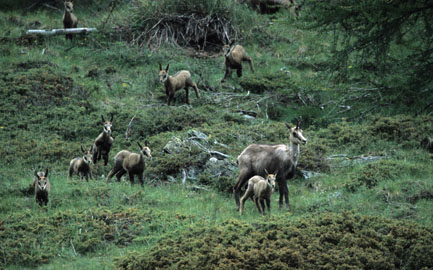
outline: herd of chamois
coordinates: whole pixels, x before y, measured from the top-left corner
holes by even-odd
[[[294,176],[300,153],[300,145],[307,142],[300,127],[299,119],[295,127],[286,124],[289,134],[289,144],[278,144],[274,145],[264,144],[252,144],[246,147],[237,158],[237,162],[239,169],[239,175],[238,180],[233,189],[236,204],[239,212],[243,213],[244,203],[248,198],[252,198],[256,204],[259,212],[264,215],[266,206],[270,215],[270,200],[277,182],[279,191],[279,208],[283,207],[283,201],[285,201],[286,207],[290,209],[287,180]],[[91,163],[96,164],[102,157],[106,167],[109,160],[109,153],[114,140],[111,135],[113,115],[108,122],[101,115],[103,130],[97,137],[94,142],[87,150],[81,146],[82,156],[70,160],[69,179],[76,173],[81,179],[92,180]],[[152,158],[150,148],[137,142],[139,153],[134,153],[127,150],[121,150],[114,156],[114,165],[107,176],[107,183],[114,175],[119,182],[124,174],[128,173],[130,182],[134,184],[134,175],[138,175],[140,183],[144,185],[145,158]],[[175,92],[182,89],[186,90],[186,103],[189,104],[189,87],[194,88],[197,98],[200,98],[199,90],[196,84],[192,81],[190,71],[182,70],[172,76],[168,75],[169,65],[164,69],[159,63],[159,81],[164,84],[168,106],[174,100]],[[223,49],[225,60],[225,74],[221,82],[225,81],[227,77],[231,76],[232,69],[236,69],[238,77],[242,77],[242,62],[245,61],[249,63],[252,72],[254,72],[253,62],[241,45],[236,45],[232,42],[224,45]],[[48,169],[44,172],[35,172],[33,182],[36,202],[41,205],[48,203],[48,194],[50,190],[50,183],[48,179]],[[72,28],[77,27],[77,18],[73,13],[73,2],[64,2],[65,10],[63,17],[64,28]],[[240,200],[241,191],[246,186],[248,187]],[[72,35],[66,35],[66,39],[72,39]]]

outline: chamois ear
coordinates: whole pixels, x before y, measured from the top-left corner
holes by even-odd
[[[267,176],[268,175],[270,174],[268,172],[267,169],[264,169],[264,170]]]
[[[91,145],[89,149],[89,152],[93,152],[93,145]]]
[[[37,174],[37,170],[35,170],[35,177],[36,175],[37,179],[40,179],[39,175]]]
[[[81,150],[84,154],[86,151],[84,149],[82,145],[81,146]]]
[[[159,65],[159,70],[162,70],[162,66],[160,62]]]
[[[105,120],[103,115],[101,115],[102,122],[105,123]]]
[[[286,127],[290,130],[291,128],[289,124],[287,123],[285,123]]]
[[[235,42],[235,40],[234,40],[230,42],[229,46],[231,47]]]
[[[298,119],[297,122],[296,129],[299,129],[300,128],[301,120],[302,119]]]
[[[167,73],[169,69],[169,64],[168,64],[165,70]]]
[[[149,145],[149,141],[148,140],[144,140],[144,142],[145,146]]]
[[[48,174],[48,169],[47,167],[44,175],[46,178]]]
[[[110,122],[112,122],[114,117],[114,114],[111,114]]]
[[[137,141],[138,146],[140,147],[140,152],[143,148],[139,142]]]

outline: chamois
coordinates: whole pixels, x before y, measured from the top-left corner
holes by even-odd
[[[35,199],[37,203],[41,206],[43,204],[47,205],[49,200],[48,195],[50,191],[50,183],[47,176],[48,176],[48,168],[46,168],[45,172],[39,172],[35,171],[35,173],[33,183],[35,194]]]
[[[186,103],[189,104],[189,87],[193,87],[195,91],[197,98],[201,98],[200,97],[199,91],[196,84],[192,81],[190,72],[186,70],[182,70],[176,73],[175,75],[171,76],[168,73],[169,67],[169,63],[164,71],[159,63],[159,74],[160,82],[164,83],[166,95],[168,98],[168,105],[169,107],[171,102],[175,97],[175,92],[184,88],[186,92]]]
[[[246,52],[243,46],[239,45],[235,45],[233,46],[234,41],[229,44],[224,44],[223,48],[223,52],[225,57],[225,67],[226,69],[224,77],[221,81],[221,82],[225,82],[226,78],[231,76],[232,70],[232,69],[236,69],[237,71],[237,76],[240,77],[242,76],[242,62],[245,61],[249,62],[251,70],[254,74],[253,62]]]
[[[72,1],[65,1],[64,4],[65,8],[62,20],[64,28],[77,28],[78,22],[77,17],[72,13],[73,11],[73,5]],[[72,34],[66,34],[65,38],[68,39],[72,40],[73,36]]]
[[[141,186],[144,182],[143,174],[145,166],[145,156],[152,158],[150,148],[146,146],[142,147],[138,141],[137,143],[140,149],[140,153],[138,154],[130,152],[126,150],[123,150],[117,153],[114,159],[114,166],[107,176],[107,182],[109,182],[112,176],[116,175],[118,183],[122,176],[128,171],[130,181],[133,185],[134,181],[134,174],[138,175]]]
[[[69,174],[69,178],[71,178],[74,172],[79,175],[81,181],[84,176],[88,182],[89,176],[91,180],[93,177],[92,175],[90,166],[92,162],[92,157],[93,145],[91,146],[87,152],[81,145],[81,150],[83,154],[83,157],[79,158],[75,158],[70,161]]]
[[[103,126],[103,132],[99,134],[97,138],[95,140],[93,147],[93,163],[95,164],[100,160],[102,155],[104,162],[104,166],[108,165],[109,154],[113,141],[113,137],[111,137],[112,127],[113,115],[111,115],[111,117],[110,121],[105,121],[104,117],[105,116],[101,115]]]
[[[266,176],[265,170],[274,172],[278,170],[278,174],[276,180],[278,184],[280,197],[279,198],[279,207],[283,207],[283,196],[285,200],[287,208],[290,208],[288,194],[287,179],[292,178],[295,174],[295,172],[298,161],[300,150],[300,144],[306,144],[307,140],[303,136],[300,126],[300,120],[295,127],[291,128],[287,123],[286,126],[290,132],[290,145],[280,144],[275,145],[261,144],[252,144],[246,147],[237,159],[238,166],[240,170],[238,181],[234,187],[234,195],[236,204],[239,211],[239,200],[241,189],[250,178],[256,175]]]
[[[245,201],[252,196],[254,196],[254,200],[258,209],[261,214],[265,214],[265,200],[268,209],[268,213],[270,216],[270,199],[275,187],[276,174],[269,174],[266,170],[266,179],[260,176],[254,176],[249,179],[247,189],[244,195],[241,199],[240,204],[240,213],[242,216]]]

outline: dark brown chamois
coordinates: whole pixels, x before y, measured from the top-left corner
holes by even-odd
[[[224,78],[220,81],[224,83],[227,77],[231,77],[232,69],[236,69],[237,71],[237,76],[240,77],[242,76],[242,62],[244,61],[249,62],[250,66],[252,72],[254,72],[253,63],[252,59],[248,55],[245,50],[243,46],[239,45],[234,45],[233,47],[234,40],[233,42],[228,45],[229,44],[224,44],[223,48],[223,52],[225,57],[225,73]]]
[[[112,176],[116,175],[118,182],[121,178],[126,172],[128,172],[131,184],[135,183],[134,182],[134,174],[138,175],[141,185],[145,184],[143,176],[145,165],[145,156],[152,158],[150,148],[146,146],[142,147],[138,141],[137,143],[140,150],[139,154],[133,153],[126,150],[123,150],[117,153],[114,159],[114,167],[109,173],[107,177],[107,182],[109,182]]]
[[[64,4],[65,8],[62,20],[64,28],[77,28],[78,22],[77,17],[72,13],[73,11],[73,5],[72,1],[65,1]],[[73,36],[72,34],[66,34],[65,38],[68,39],[72,40]]]
[[[159,63],[159,74],[160,82],[164,83],[166,95],[168,99],[168,106],[170,106],[171,101],[175,99],[175,92],[184,88],[186,92],[186,103],[189,104],[189,87],[193,87],[195,91],[197,98],[200,98],[199,90],[196,84],[192,81],[190,72],[186,70],[182,70],[176,73],[175,75],[171,76],[168,73],[169,67],[169,63],[164,71]]]
[[[100,160],[102,155],[104,162],[104,166],[108,165],[109,154],[114,139],[111,137],[112,127],[113,115],[111,115],[111,117],[110,121],[105,121],[104,117],[105,116],[101,115],[103,126],[103,132],[99,134],[99,135],[95,140],[93,147],[93,163],[95,164]]]
[[[250,178],[256,175],[266,177],[266,171],[278,172],[276,180],[278,184],[280,197],[279,198],[279,207],[281,208],[283,204],[283,198],[285,199],[286,205],[290,210],[288,195],[287,179],[294,177],[300,151],[300,144],[306,144],[307,140],[303,136],[299,120],[297,124],[293,129],[287,123],[286,125],[290,133],[290,145],[282,144],[273,145],[263,144],[252,144],[246,147],[237,159],[238,166],[240,170],[238,181],[234,188],[235,201],[239,211],[240,204],[239,199],[241,190]]]
[[[34,180],[33,178],[33,183],[35,194],[35,199],[37,203],[41,206],[43,204],[47,205],[49,200],[48,196],[50,191],[50,183],[47,176],[48,176],[48,167],[45,172],[39,172],[35,171]]]

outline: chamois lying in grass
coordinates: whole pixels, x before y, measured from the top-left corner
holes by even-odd
[[[240,213],[242,216],[245,201],[252,196],[253,196],[255,202],[259,212],[264,215],[265,213],[265,200],[268,209],[268,213],[270,216],[270,199],[275,187],[276,174],[268,174],[266,170],[267,177],[266,175],[266,179],[260,176],[254,176],[249,179],[247,189],[244,195],[241,199],[240,204]]]
[[[289,130],[290,138],[289,136],[290,145],[282,144],[273,145],[263,144],[252,144],[246,147],[241,154],[237,157],[238,166],[240,170],[238,181],[234,188],[235,201],[239,211],[239,200],[241,189],[252,176],[259,175],[265,178],[266,174],[266,171],[279,171],[276,180],[278,184],[280,196],[279,199],[279,207],[281,208],[283,204],[283,196],[285,200],[287,208],[290,208],[288,194],[287,179],[292,178],[295,174],[296,167],[298,162],[300,151],[300,144],[306,144],[307,140],[304,138],[302,129],[300,127],[300,120],[295,127],[291,128],[287,123],[286,126]]]
[[[104,166],[108,165],[109,154],[114,139],[111,136],[112,128],[113,114],[111,117],[110,121],[105,121],[104,117],[105,116],[101,115],[103,126],[103,132],[99,134],[99,135],[95,140],[93,147],[93,163],[95,164],[100,160],[102,155],[104,162]]]
[[[128,171],[130,181],[133,185],[134,181],[134,174],[138,175],[141,185],[145,184],[144,183],[144,179],[143,175],[145,166],[145,156],[152,158],[150,148],[146,146],[143,147],[139,142],[137,142],[138,146],[139,146],[140,150],[139,154],[133,153],[126,150],[123,150],[117,153],[114,159],[114,167],[109,173],[107,177],[107,182],[109,182],[112,176],[116,175],[118,181],[120,181],[121,177]]]
[[[199,91],[196,84],[192,81],[190,72],[186,70],[182,70],[176,73],[175,75],[171,76],[168,73],[169,67],[169,63],[164,71],[159,63],[159,74],[160,82],[164,83],[166,94],[168,98],[168,105],[169,107],[171,102],[175,97],[175,92],[184,88],[186,92],[186,103],[189,104],[189,87],[193,87],[195,91],[197,98],[201,98],[200,97]]]
[[[65,8],[62,20],[64,28],[77,28],[78,22],[77,17],[72,13],[73,11],[73,5],[72,1],[65,1],[64,4]],[[73,36],[72,34],[66,34],[65,38],[68,39],[72,40]]]
[[[242,76],[242,62],[244,61],[249,62],[251,70],[254,74],[253,62],[246,52],[243,46],[239,45],[235,45],[233,46],[234,41],[229,44],[224,44],[223,48],[223,52],[225,57],[225,67],[226,69],[224,77],[221,81],[221,82],[225,82],[225,81],[227,77],[231,77],[232,69],[236,69],[237,71],[237,76],[240,77]]]
[[[92,157],[93,145],[91,146],[87,152],[81,145],[81,150],[83,154],[83,157],[79,158],[78,157],[71,160],[69,170],[69,178],[71,178],[74,172],[79,175],[81,181],[84,176],[88,182],[89,176],[91,180],[93,177],[92,175],[90,166],[92,162]]]
[[[49,200],[48,196],[50,191],[50,183],[47,176],[48,176],[48,168],[43,172],[39,172],[35,171],[34,180],[33,178],[33,183],[35,194],[35,199],[37,203],[41,206],[42,206],[42,204],[48,205],[47,204]]]

